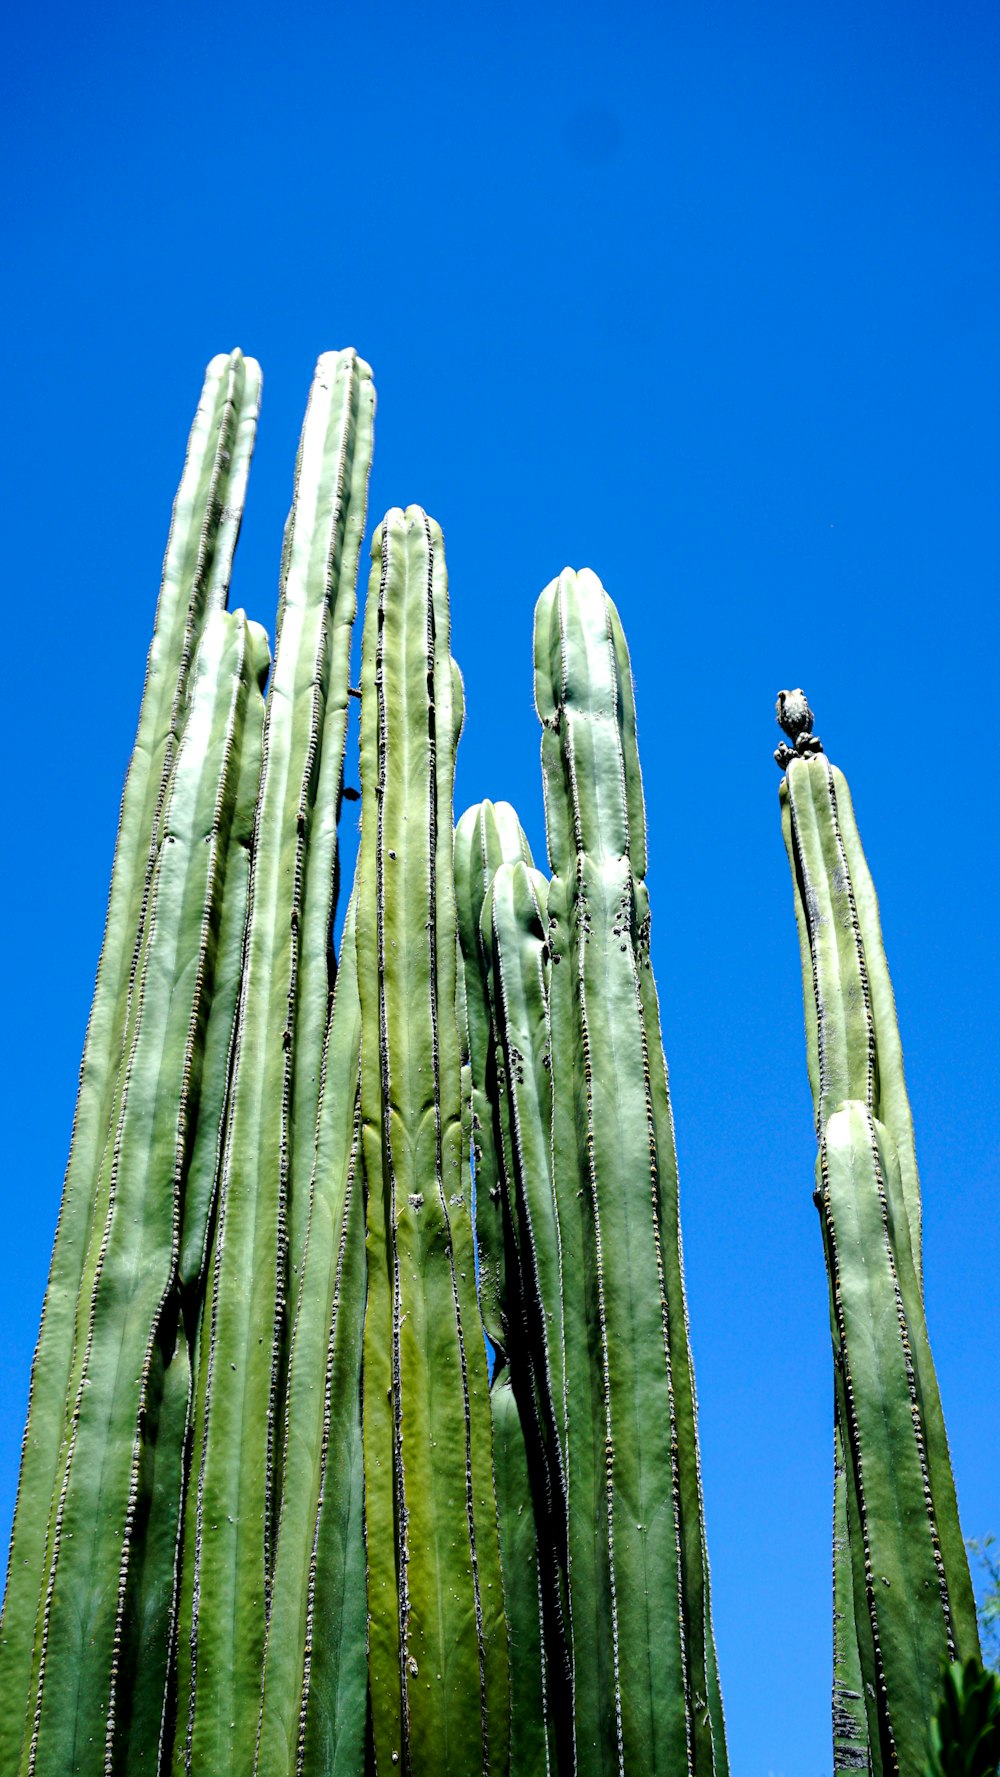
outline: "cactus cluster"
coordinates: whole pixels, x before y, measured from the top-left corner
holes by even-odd
[[[465,702],[452,654],[443,534],[421,508],[390,509],[374,535],[358,688],[349,667],[373,434],[374,392],[369,367],[348,350],[319,358],[303,427],[282,556],[273,667],[263,630],[226,606],[261,393],[259,367],[235,352],[210,364],[174,509],[134,755],[128,772],[63,1201],[32,1381],[0,1642],[0,1777],[375,1777],[728,1777],[724,1718],[713,1634],[672,1118],[650,949],[645,821],[629,655],[617,610],[594,573],[565,571],[538,599],[533,640],[550,876],[536,869],[514,809],[484,801],[453,822],[454,767]],[[975,1620],[921,1298],[919,1194],[899,1044],[875,901],[843,781],[824,758],[803,696],[783,693],[782,799],[802,946],[836,1379],[834,1764],[880,1777],[921,1771],[943,1662],[977,1655]],[[360,701],[361,841],[337,952],[338,829],[351,695]]]

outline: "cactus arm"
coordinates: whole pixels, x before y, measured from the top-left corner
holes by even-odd
[[[455,757],[465,718],[464,684],[450,650],[450,610],[443,538],[438,526],[424,518],[431,550],[431,599],[434,634],[434,667],[436,800],[434,822],[435,880],[435,925],[433,936],[438,1000],[435,1033],[439,1073],[440,1169],[450,1214],[453,1275],[467,1407],[467,1513],[476,1602],[485,1765],[498,1775],[509,1770],[510,1701],[508,1651],[492,1448],[493,1431],[487,1358],[476,1276],[476,1248],[470,1156],[463,1113],[462,1038],[456,1017],[458,972],[461,966],[455,886],[453,838]],[[527,850],[515,814],[505,808],[500,817]]]
[[[807,1042],[819,1129],[838,1102],[851,1096],[863,1100],[890,1130],[899,1160],[911,1243],[918,1276],[921,1270],[921,1206],[911,1113],[906,1088],[894,997],[885,954],[876,894],[859,835],[848,786],[842,773],[823,756],[789,762],[781,790],[783,828],[796,887],[796,916],[800,926],[807,1019]]]
[[[811,987],[816,1005],[818,1095],[816,1105],[818,1128],[822,1131],[831,1112],[846,1099],[856,1099],[878,1110],[878,1062],[867,965],[835,801],[831,795],[831,768],[825,756],[791,762],[783,787],[789,804],[792,862],[809,935]]]
[[[165,1315],[157,1329],[146,1392],[149,1405],[142,1426],[133,1549],[119,1602],[120,1631],[118,1661],[115,1680],[116,1710],[114,1733],[106,1747],[105,1768],[118,1777],[133,1777],[163,1768],[165,1730],[174,1659],[180,1522],[183,1503],[184,1461],[191,1396],[191,1348],[178,1319]]]
[[[553,1142],[556,1193],[563,1253],[570,1545],[577,1738],[581,1771],[618,1770],[633,1761],[645,1770],[690,1769],[712,1753],[706,1675],[696,1695],[692,1685],[689,1626],[685,1616],[675,1391],[671,1367],[669,1317],[684,1310],[665,1296],[656,1138],[638,959],[646,919],[633,868],[645,861],[641,832],[632,833],[638,802],[623,750],[634,743],[625,712],[612,606],[594,575],[566,573],[541,596],[536,621],[536,699],[543,722],[543,767],[553,880],[549,901],[552,954]]]
[[[934,1499],[934,1543],[947,1583],[949,1631],[973,1647],[976,1630],[966,1556],[960,1530],[943,1421],[926,1332],[920,1278],[920,1193],[900,1043],[875,894],[843,775],[821,755],[788,758],[782,789],[783,825],[792,868],[802,952],[811,1076],[821,1143],[839,1103],[859,1101],[875,1129],[886,1131],[883,1152],[875,1144],[868,1167],[888,1205],[886,1227],[891,1223],[890,1257],[905,1320],[909,1367],[918,1401],[928,1500]],[[845,1436],[846,1518],[839,1487],[835,1490],[835,1760],[848,1761],[861,1738],[849,1647],[851,1609],[865,1673],[871,1755],[876,1767],[893,1757],[884,1726],[875,1724],[872,1698],[879,1685],[878,1626],[872,1628],[869,1592],[858,1569],[859,1545],[865,1543],[864,1473]],[[841,1427],[853,1428],[860,1418],[841,1382],[838,1417]],[[885,1652],[892,1689],[896,1660],[910,1657],[892,1641]],[[902,1468],[896,1479],[920,1487],[919,1476]],[[879,1380],[867,1369],[861,1372],[861,1385],[875,1387]],[[889,1362],[891,1318],[883,1320]],[[842,1348],[834,1314],[834,1350]],[[827,1237],[828,1265],[835,1249]]]
[[[113,1755],[115,1773],[147,1772],[154,1747],[162,1760],[175,1671],[181,1523],[200,1317],[233,1052],[245,937],[250,855],[261,764],[264,686],[271,661],[266,634],[252,621],[247,626],[249,695],[242,733],[235,810],[229,837],[211,999],[203,1044],[196,1122],[184,1184],[177,1270],[177,1289],[157,1330],[150,1393],[161,1400],[158,1410],[143,1415],[137,1520],[146,1530],[135,1538],[121,1614],[119,1694],[132,1700],[128,1712],[120,1711]]]
[[[565,1364],[562,1331],[562,1257],[551,1181],[551,1034],[549,1025],[548,949],[546,943],[547,880],[522,862],[501,864],[492,879],[481,916],[481,939],[494,1026],[496,1113],[503,1167],[508,1324],[511,1326],[510,1371],[493,1380],[495,1438],[506,1439],[507,1461],[520,1461],[523,1448],[526,1467],[523,1487],[505,1470],[504,1490],[499,1490],[502,1541],[523,1542],[524,1530],[512,1531],[504,1513],[523,1513],[529,1484],[536,1543],[531,1582],[540,1592],[537,1604],[519,1571],[513,1596],[506,1580],[513,1553],[506,1554],[505,1591],[510,1632],[512,1733],[519,1743],[527,1730],[519,1713],[533,1707],[540,1682],[546,1721],[547,1754],[560,1770],[574,1770],[572,1659],[568,1591],[567,1492],[562,1443]],[[539,1604],[542,1614],[542,1671],[539,1675],[533,1661],[537,1631],[533,1619]],[[529,1626],[518,1621],[532,1612]]]
[[[347,560],[343,578],[324,547],[318,553],[324,572],[301,573],[295,548],[299,532],[320,524],[328,537],[347,536],[349,527],[331,519],[316,490],[335,488],[335,498],[350,501],[358,490],[346,471],[356,434],[364,438],[371,404],[370,372],[352,351],[321,357],[313,382],[300,448],[292,510],[286,535],[275,663],[266,709],[260,794],[255,828],[246,951],[234,1068],[220,1181],[215,1265],[203,1329],[194,1430],[198,1460],[187,1502],[183,1560],[192,1572],[182,1591],[181,1637],[185,1643],[175,1761],[182,1770],[225,1770],[255,1742],[278,1503],[283,1350],[291,1154],[290,1104],[308,820],[302,814],[318,778],[322,707],[308,689],[321,682],[330,602],[355,599]]]
[[[497,1046],[500,1086],[498,1116],[511,1238],[514,1244],[525,1310],[532,1384],[538,1399],[553,1497],[566,1499],[561,1446],[564,1365],[562,1337],[562,1279],[558,1221],[552,1194],[550,1138],[552,1095],[546,933],[547,881],[524,863],[503,863],[494,872],[481,915],[486,972]]]
[[[362,1126],[368,1197],[369,1290],[365,1332],[364,1412],[370,1676],[375,1754],[379,1769],[438,1767],[455,1775],[506,1768],[507,1681],[495,1505],[491,1477],[481,1471],[490,1447],[486,1361],[477,1313],[468,1184],[461,1165],[461,1085],[456,1003],[451,787],[458,712],[447,642],[446,582],[440,533],[418,508],[391,511],[376,535],[364,638],[361,754],[363,805],[357,940],[362,1013]]]
[[[157,1337],[163,1321],[176,1321],[176,1262],[185,1160],[200,1083],[201,1042],[210,999],[228,839],[238,776],[238,749],[248,696],[246,623],[217,611],[209,615],[194,669],[191,703],[163,812],[164,836],[150,888],[142,969],[135,988],[131,1038],[116,1130],[105,1159],[107,1213],[87,1316],[87,1333],[60,1491],[47,1588],[28,1769],[86,1770],[92,1747],[106,1738],[109,1760],[119,1723],[118,1673],[129,1566],[135,1535],[144,1423],[157,1408]]]
[[[356,1456],[360,1446],[360,1367],[364,1306],[364,1229],[357,1108],[360,1026],[355,939],[355,900],[352,896],[345,923],[341,959],[322,1061],[311,1209],[290,1355],[286,1471],[266,1651],[256,1772],[271,1777],[290,1772],[362,1773],[366,1708],[364,1550]]]
[[[266,634],[260,625],[249,621],[247,641],[252,651],[250,701],[243,729],[236,803],[225,873],[225,887],[211,1003],[203,1050],[197,1124],[185,1185],[178,1268],[188,1339],[194,1353],[197,1349],[197,1331],[206,1278],[236,1038],[249,898],[250,867],[262,760],[264,693],[270,666],[270,651]]]
[[[956,1493],[939,1390],[927,1330],[922,1290],[914,1259],[905,1179],[891,1134],[882,1122],[869,1119],[873,1158],[881,1178],[884,1235],[894,1274],[899,1324],[905,1331],[905,1346],[912,1377],[912,1397],[919,1419],[922,1462],[932,1507],[933,1532],[943,1593],[947,1593],[947,1614],[958,1659],[980,1655],[978,1623],[965,1543],[960,1527]]]
[[[787,781],[783,778],[779,793],[782,834],[793,879],[793,905],[799,944],[803,986],[803,1000],[808,1078],[814,1105],[814,1114],[817,1118],[820,1100],[818,1007],[819,999],[814,971],[814,961],[809,920],[806,909],[807,888],[796,847],[791,802]]]
[[[541,594],[535,613],[535,700],[543,726],[542,755],[546,826],[552,875],[547,902],[551,966],[549,1006],[552,1050],[551,1165],[563,1275],[562,1318],[564,1366],[562,1445],[566,1472],[575,1732],[580,1745],[579,1772],[618,1770],[616,1622],[612,1623],[612,1601],[608,1568],[602,1376],[591,1377],[591,1352],[605,1365],[603,1328],[594,1322],[595,1293],[586,1186],[578,1146],[578,1121],[586,1128],[585,1069],[580,1044],[574,963],[577,872],[571,800],[564,785],[561,648],[557,615],[562,583],[554,582]],[[580,1533],[587,1513],[596,1530],[589,1542]]]
[[[360,1386],[360,1360],[364,1310],[364,1207],[360,1165],[360,1131],[358,1127],[355,1148],[356,1163],[341,1236],[343,1259],[337,1312],[351,1341],[344,1347],[353,1364],[356,1385],[349,1392],[344,1383],[347,1368],[339,1347],[330,1354],[327,1371],[331,1413],[328,1455],[315,1526],[306,1646],[307,1663],[303,1674],[296,1769],[305,1777],[359,1777],[364,1769],[368,1693],[366,1647],[367,1614],[364,1527],[364,1486]]]
[[[65,1408],[74,1360],[73,1328],[87,1248],[95,1216],[95,1196],[125,1037],[128,1001],[155,852],[158,823],[186,698],[191,658],[208,607],[224,602],[243,502],[259,404],[259,366],[236,353],[211,361],[190,436],[185,465],[173,512],[135,745],[122,799],[106,925],[81,1067],[79,1091],[50,1277],[34,1361],[0,1641],[0,1686],[5,1696],[27,1695],[33,1658],[34,1628],[51,1559],[51,1514],[65,1429]],[[17,1709],[5,1709],[0,1718],[0,1767],[14,1767],[23,1725]]]
[[[455,827],[454,868],[459,937],[464,964],[460,994],[459,1028],[467,1042],[470,1072],[472,1143],[474,1158],[474,1213],[479,1262],[479,1297],[484,1326],[502,1368],[506,1343],[501,1312],[504,1289],[504,1238],[498,1160],[495,1146],[490,1011],[479,951],[482,907],[493,872],[505,859],[531,861],[529,848],[512,806],[485,801],[467,810]]]
[[[299,961],[297,973],[293,1052],[291,1177],[310,1180],[313,1164],[321,1058],[334,978],[332,934],[338,872],[337,824],[340,810],[349,701],[351,641],[357,609],[356,586],[372,456],[375,395],[370,377],[361,377],[355,425],[342,435],[340,458],[331,477],[329,461],[303,452],[298,471],[295,523],[289,526],[284,599],[300,598],[294,583],[328,588],[323,608],[324,634],[308,696],[312,704],[313,774],[303,776],[299,818],[306,830]],[[292,1191],[289,1207],[289,1271],[292,1303],[297,1289],[310,1202],[307,1190]],[[328,376],[338,374],[330,353],[324,367]],[[304,683],[297,681],[296,694],[305,698]]]
[[[661,1027],[658,995],[651,962],[649,897],[645,882],[647,858],[645,809],[638,747],[634,686],[627,643],[617,611],[609,600],[609,621],[620,702],[620,726],[628,816],[629,854],[635,876],[636,955],[656,1153],[656,1187],[670,1370],[676,1417],[676,1455],[683,1610],[687,1636],[687,1660],[691,1692],[695,1765],[724,1777],[728,1767],[723,1704],[712,1622],[710,1577],[697,1425],[697,1401],[684,1271],[675,1131]]]
[[[539,1538],[533,1513],[528,1458],[520,1414],[507,1370],[494,1377],[491,1393],[494,1456],[504,1590],[510,1653],[511,1717],[511,1771],[519,1777],[548,1777],[555,1766],[543,1617]]]
[[[822,756],[790,761],[781,786],[782,828],[793,878],[795,911],[802,963],[808,1066],[818,1135],[821,1139],[830,1113],[845,1099],[855,1098],[874,1108],[879,1075],[872,1003],[864,945],[858,920],[829,762]],[[867,1769],[868,1721],[860,1691],[858,1643],[864,1632],[863,1609],[852,1564],[846,1469],[850,1457],[845,1442],[846,1404],[838,1394],[835,1435],[833,1554],[833,1753],[835,1770]]]
[[[687,1308],[679,1202],[679,1182],[673,1119],[660,1023],[659,1004],[649,951],[647,901],[643,884],[637,890],[639,917],[636,950],[657,1161],[656,1185],[667,1336],[674,1407],[683,1615],[687,1638],[686,1652],[692,1700],[692,1730],[696,1768],[726,1777],[728,1763],[723,1702],[712,1620],[710,1578],[697,1425],[697,1397]]]
[[[843,774],[834,766],[830,766],[829,795],[852,885],[855,914],[866,960],[870,1007],[874,1026],[878,1063],[878,1117],[890,1129],[899,1164],[914,1261],[918,1278],[922,1275],[921,1201],[912,1118],[907,1091],[894,995],[886,958],[876,892],[861,843],[848,786]]]
[[[861,1102],[850,1101],[828,1119],[821,1149],[821,1205],[845,1411],[851,1530],[856,1599],[863,1592],[867,1609],[858,1624],[870,1738],[876,1771],[919,1770],[926,1748],[930,1714],[943,1660],[976,1652],[974,1611],[952,1598],[952,1573],[943,1560],[942,1533],[953,1544],[958,1532],[953,1492],[935,1497],[940,1459],[930,1455],[925,1398],[936,1387],[929,1361],[898,1168],[889,1133]]]

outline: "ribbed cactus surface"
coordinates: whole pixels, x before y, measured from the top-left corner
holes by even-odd
[[[0,1643],[0,1769],[35,1769],[48,1712],[46,1696],[51,1628],[78,1609],[86,1620],[87,1602],[70,1597],[64,1614],[57,1579],[81,1391],[89,1379],[92,1314],[120,1172],[115,1147],[143,983],[151,893],[164,838],[164,817],[190,698],[193,663],[208,616],[225,606],[258,415],[260,380],[258,366],[237,352],[212,361],[192,429],[182,481],[175,501],[135,746],[123,797],[104,940],[81,1070],[80,1087],[60,1217],[34,1367]],[[87,1700],[87,1706],[111,1712],[106,1685],[102,1697]],[[114,1590],[105,1572],[101,1588]]]
[[[778,719],[796,746],[779,748],[783,829],[792,870],[804,979],[808,1060],[819,1137],[818,1192],[829,1280],[835,1375],[836,1450],[834,1544],[834,1769],[887,1773],[921,1771],[943,1662],[979,1655],[976,1618],[922,1300],[920,1195],[901,1048],[876,899],[843,775],[823,755],[804,696],[797,691],[779,694]]]
[[[509,1758],[507,1643],[499,1560],[486,1355],[476,1297],[469,1161],[463,1140],[452,812],[454,754],[462,719],[462,687],[450,654],[447,580],[441,531],[418,507],[390,511],[376,534],[364,636],[361,759],[363,801],[357,936],[362,1023],[361,1109],[368,1206],[368,1295],[364,1351],[364,1432],[369,1608],[369,1675],[375,1756],[380,1770],[504,1771]]]
[[[630,667],[617,612],[594,574],[567,571],[541,594],[535,618],[535,675],[552,880],[547,903],[551,972],[553,1183],[561,1244],[564,1369],[561,1436],[568,1495],[568,1552],[576,1755],[580,1773],[726,1769],[721,1713],[709,1615],[694,1396],[681,1259],[672,1125],[648,949],[645,824]]]
[[[419,506],[390,509],[374,537],[358,686],[349,667],[373,438],[372,372],[348,349],[319,357],[302,430],[281,560],[273,671],[264,631],[227,603],[259,405],[260,370],[237,351],[210,363],[175,504],[134,753],[128,772],[63,1201],[34,1367],[0,1643],[0,1777],[593,1777],[727,1777],[727,1753],[712,1626],[672,1116],[651,961],[645,818],[629,654],[616,608],[593,572],[565,570],[537,601],[534,665],[551,878],[537,871],[513,807],[483,800],[453,825],[454,773],[465,700],[452,649],[443,533]],[[836,1376],[835,1767],[917,1777],[943,1661],[975,1653],[975,1620],[921,1295],[919,1189],[899,1042],[875,899],[843,780],[822,757],[804,697],[785,693],[784,810],[801,937]],[[360,706],[361,834],[352,893],[336,953],[341,801],[351,701]]]
[[[281,1486],[288,1292],[299,1273],[307,1212],[292,1200],[308,1202],[321,1044],[329,992],[327,965],[335,859],[329,806],[315,806],[319,788],[338,803],[350,664],[342,633],[353,622],[358,552],[364,524],[374,401],[370,372],[352,351],[319,359],[303,429],[283,553],[274,670],[268,695],[252,860],[240,1010],[221,1160],[216,1248],[203,1317],[196,1386],[192,1470],[186,1508],[178,1641],[178,1728],[174,1769],[210,1774],[236,1765],[256,1739],[266,1618],[269,1611]],[[301,1171],[294,1174],[296,1058],[311,1120],[309,1142],[300,1141]],[[310,900],[310,841],[315,820],[326,865]],[[313,1045],[304,1063],[298,1038],[300,1013]]]
[[[256,1772],[273,1777],[293,1770],[347,1777],[363,1773],[367,1701],[365,1566],[361,1405],[361,1364],[365,1298],[364,1195],[360,1150],[360,1015],[355,937],[356,899],[352,897],[345,923],[339,971],[322,1054],[317,1123],[301,1279],[292,1326],[286,1411],[285,1474],[266,1647]]]
[[[503,1491],[498,1487],[505,1584],[511,1632],[513,1745],[527,1743],[521,1760],[525,1769],[572,1770],[575,1758],[572,1712],[572,1670],[569,1628],[567,1490],[562,1458],[561,1413],[564,1380],[561,1252],[551,1170],[552,1052],[549,1007],[550,973],[546,913],[548,882],[522,860],[501,863],[493,875],[481,913],[480,936],[490,994],[495,1043],[496,1121],[503,1164],[508,1316],[511,1329],[508,1364],[494,1374],[492,1396],[496,1439],[506,1454]],[[548,1766],[532,1763],[532,1739],[544,1727]]]

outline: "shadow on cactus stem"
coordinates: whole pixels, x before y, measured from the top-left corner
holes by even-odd
[[[942,1694],[931,1725],[931,1755],[925,1767],[924,1777],[996,1777],[1000,1760],[1000,1677],[971,1658],[963,1664],[956,1662],[944,1669]]]

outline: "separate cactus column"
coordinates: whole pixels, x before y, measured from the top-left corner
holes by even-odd
[[[298,1192],[308,1200],[318,1085],[318,1054],[329,992],[327,964],[335,866],[328,808],[320,811],[322,867],[310,870],[309,849],[318,792],[337,807],[343,749],[341,721],[328,719],[330,707],[347,709],[348,652],[337,640],[355,612],[357,563],[372,445],[373,387],[368,366],[350,350],[319,358],[303,430],[283,556],[274,671],[268,696],[239,1021],[223,1151],[214,1260],[203,1320],[194,1416],[191,1479],[186,1511],[178,1652],[178,1719],[174,1769],[212,1776],[246,1762],[257,1739],[265,1635],[280,1505],[289,1272],[297,1273],[309,1211],[289,1207]],[[295,1144],[293,1093],[304,1075],[309,1139]],[[299,1011],[307,1029],[308,1054],[299,1053]],[[300,998],[300,974],[311,995],[306,1006]]]
[[[441,533],[419,508],[390,511],[376,535],[364,635],[361,752],[363,808],[357,934],[362,1020],[362,1129],[368,1200],[368,1297],[364,1350],[364,1442],[369,1625],[369,1678],[377,1770],[460,1777],[508,1770],[508,1672],[492,1467],[486,1355],[476,1296],[468,1159],[464,1146],[460,1049],[456,1010],[457,940],[452,845],[454,751],[461,723],[461,686],[449,650],[447,583]]]
[[[508,1367],[494,1377],[492,1390],[505,1589],[511,1633],[512,1735],[520,1755],[515,1771],[575,1770],[572,1667],[569,1618],[567,1494],[562,1442],[563,1362],[561,1253],[551,1171],[551,1043],[546,903],[548,884],[540,874],[521,861],[501,865],[494,874],[482,912],[481,930],[495,1033],[497,1118],[503,1162],[509,1340]]]
[[[468,1022],[481,1302],[495,1355],[490,1394],[510,1666],[512,1770],[526,1777],[550,1769],[573,1769],[572,1704],[564,1584],[566,1565],[565,1489],[561,1472],[547,1352],[561,1341],[561,1302],[549,1150],[551,1099],[547,953],[544,908],[548,884],[532,867],[527,842],[511,805],[486,801],[468,810],[455,829],[455,874]],[[547,1318],[536,1278],[539,1263],[546,1280]],[[562,1360],[556,1365],[556,1388],[561,1398]],[[546,1276],[546,1257],[557,1261]]]
[[[648,963],[644,821],[627,653],[615,610],[594,574],[567,571],[540,596],[535,625],[535,697],[544,727],[542,755],[552,880],[548,900],[551,976],[554,1184],[562,1252],[565,1355],[564,1436],[569,1508],[569,1562],[577,1759],[580,1773],[718,1771],[727,1768],[709,1619],[693,1385],[688,1348],[669,1105]]]
[[[355,933],[356,895],[352,895],[345,923],[335,993],[323,1051],[313,1173],[301,1284],[291,1339],[284,1484],[267,1641],[260,1730],[255,1768],[260,1777],[363,1777],[367,1707],[366,1609],[361,1418],[361,1366],[365,1297],[364,1207],[360,1155],[359,1061],[360,1024]]]
[[[192,662],[208,613],[225,606],[259,410],[260,374],[257,364],[235,352],[211,361],[191,433],[183,477],[175,500],[135,745],[123,795],[103,945],[81,1068],[80,1086],[53,1260],[33,1369],[0,1645],[0,1769],[16,1770],[22,1747],[30,1744],[46,1630],[46,1601],[57,1541],[60,1483],[74,1429],[73,1408],[80,1384],[91,1298],[109,1206],[100,1196],[100,1181],[126,1049],[165,803],[188,704]]]
[[[495,1072],[492,1051],[489,997],[480,954],[479,920],[490,882],[499,863],[520,858],[531,864],[530,851],[512,805],[486,801],[469,808],[456,825],[454,841],[454,871],[462,966],[459,990],[459,1018],[463,1045],[467,1049],[474,1172],[475,1224],[479,1266],[479,1297],[484,1326],[502,1368],[506,1343],[502,1309],[504,1297],[504,1218],[495,1127]]]
[[[85,1347],[57,1513],[29,1770],[79,1772],[96,1769],[95,1748],[104,1738],[109,1762],[121,1763],[117,1746],[135,1699],[131,1687],[120,1695],[119,1669],[126,1629],[141,1632],[142,1624],[127,1623],[130,1573],[141,1489],[143,1445],[160,1412],[164,1365],[174,1353],[178,1313],[177,1266],[186,1164],[200,1088],[202,1044],[211,996],[229,833],[237,798],[240,744],[251,686],[258,693],[256,652],[244,618],[210,614],[196,660],[190,708],[163,812],[163,838],[150,887],[142,958],[134,993],[129,1047],[116,1122],[101,1177],[108,1208],[88,1311]],[[172,1439],[177,1485],[166,1508],[168,1560],[176,1538],[187,1366],[181,1359]],[[163,1706],[168,1620],[138,1682],[153,1685],[152,1721],[158,1731]],[[117,1586],[107,1583],[117,1566]]]
[[[792,870],[804,979],[808,1057],[820,1145],[818,1197],[828,1266],[836,1384],[838,1453],[835,1504],[834,1769],[871,1769],[876,1777],[921,1769],[943,1661],[979,1653],[975,1611],[958,1516],[940,1402],[926,1333],[919,1268],[920,1199],[900,1047],[875,898],[843,777],[823,755],[805,696],[798,690],[779,694],[778,718],[794,746],[779,746],[783,830]]]

